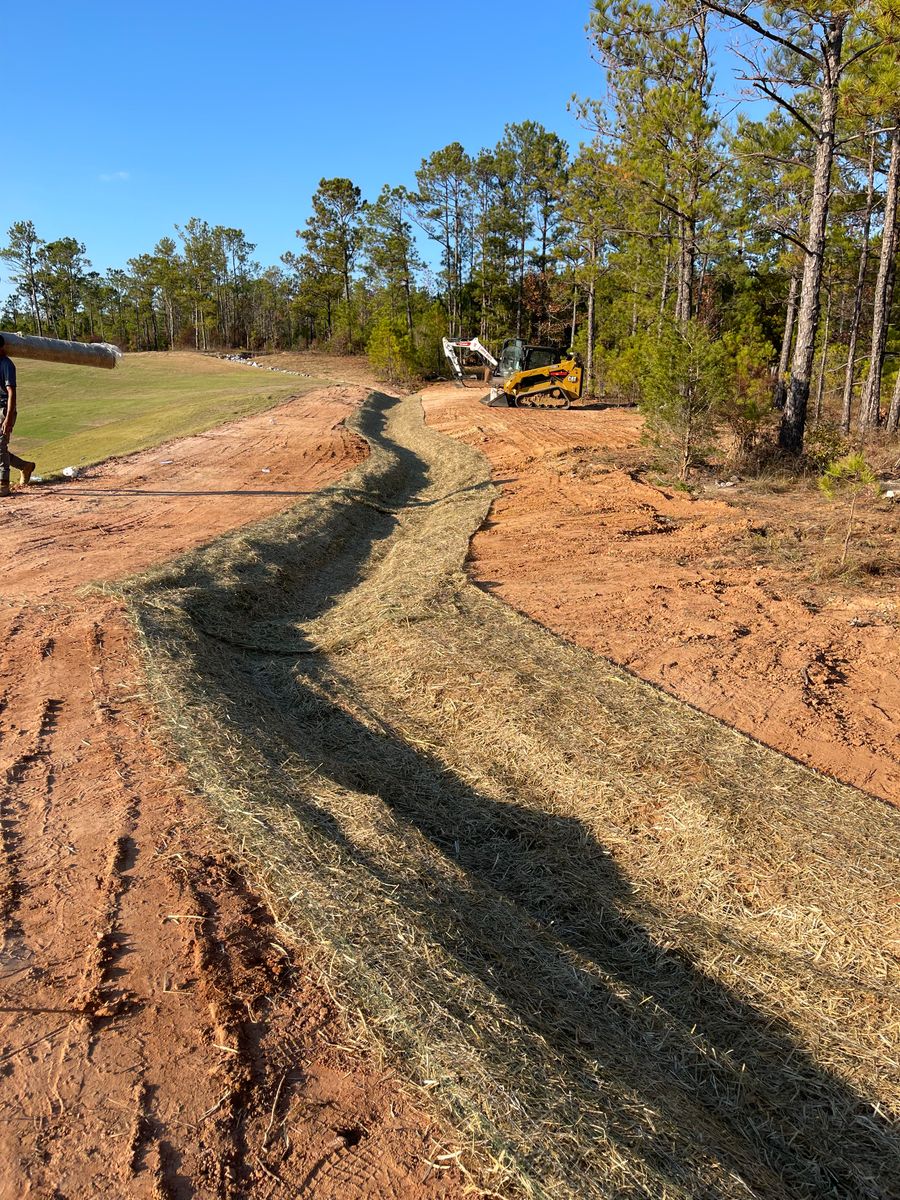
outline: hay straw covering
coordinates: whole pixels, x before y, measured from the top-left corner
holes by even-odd
[[[195,779],[235,836],[289,929],[327,949],[328,971],[348,1006],[456,1127],[485,1184],[503,1197],[897,1197],[900,1157],[890,1121],[898,1106],[897,964],[888,951],[900,848],[897,814],[883,804],[814,774],[538,627],[470,584],[461,570],[469,541],[495,495],[483,456],[424,427],[419,401],[373,396],[356,419],[372,456],[341,482],[286,514],[224,539],[137,584],[130,593],[158,695]]]

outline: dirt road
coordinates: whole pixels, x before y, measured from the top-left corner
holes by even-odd
[[[78,585],[120,578],[296,502],[358,461],[365,447],[339,424],[367,391],[346,386],[316,393],[231,426],[106,465],[67,485],[18,493],[1,510],[7,565],[0,588],[3,690],[0,699],[0,913],[2,920],[0,1043],[0,1197],[4,1200],[95,1197],[218,1198],[285,1194],[339,1199],[455,1196],[457,1184],[425,1163],[442,1149],[392,1081],[351,1046],[317,968],[287,953],[265,906],[244,880],[175,762],[155,737],[131,630],[118,600]]]
[[[601,653],[744,732],[839,779],[900,804],[900,644],[896,593],[872,586],[867,596],[848,598],[836,592],[814,603],[790,571],[756,566],[747,547],[761,523],[750,513],[716,500],[697,500],[634,476],[622,460],[638,448],[640,417],[629,410],[551,411],[488,409],[478,403],[478,393],[444,386],[428,389],[424,402],[429,425],[477,447],[490,458],[501,492],[486,526],[474,537],[469,564],[473,579],[520,610],[574,642]]]
[[[260,519],[290,505],[342,473],[364,453],[359,442],[348,435],[339,423],[367,391],[362,387],[342,386],[323,390],[234,423],[91,468],[71,482],[16,491],[1,511],[8,566],[2,582],[3,594],[33,597],[69,593],[73,587],[86,582],[117,579],[169,558],[228,529]]]

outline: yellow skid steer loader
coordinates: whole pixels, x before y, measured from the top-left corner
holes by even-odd
[[[507,339],[504,343],[490,394],[482,401],[490,407],[544,407],[567,408],[581,397],[583,388],[583,374],[581,362],[574,353],[564,353],[558,347],[531,345],[520,339]]]

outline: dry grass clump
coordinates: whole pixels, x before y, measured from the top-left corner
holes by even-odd
[[[502,1197],[882,1198],[893,1195],[900,1169],[898,1149],[897,962],[889,947],[900,844],[896,813],[860,793],[825,780],[542,629],[470,585],[461,569],[470,539],[494,496],[483,456],[424,427],[418,401],[375,396],[358,417],[372,456],[338,485],[257,528],[218,541],[130,589],[156,691],[196,781],[237,839],[288,929],[320,943],[345,1004],[454,1124],[485,1184]]]

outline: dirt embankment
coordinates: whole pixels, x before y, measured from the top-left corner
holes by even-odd
[[[118,601],[77,585],[121,577],[295,502],[360,459],[365,447],[339,424],[366,392],[343,387],[315,394],[228,427],[104,465],[71,484],[16,494],[1,510],[7,561],[0,600],[3,687],[0,696],[0,913],[2,920],[0,1043],[0,1198],[221,1198],[313,1195],[331,1200],[456,1196],[457,1184],[431,1162],[443,1149],[391,1079],[353,1047],[317,970],[291,955],[261,898],[248,885],[154,730],[130,627]]]
[[[804,535],[802,505],[780,496],[768,504],[747,497],[740,506],[657,487],[630,469],[638,460],[639,416],[630,410],[551,411],[488,409],[478,403],[476,390],[429,388],[424,401],[428,424],[478,447],[490,457],[501,494],[484,529],[473,540],[470,569],[478,583],[566,638],[610,657],[684,700],[816,768],[894,802],[900,802],[900,645],[897,596],[889,578],[854,590],[810,583],[808,564],[764,552],[780,536],[792,547]]]

